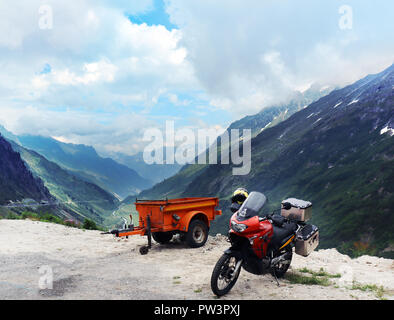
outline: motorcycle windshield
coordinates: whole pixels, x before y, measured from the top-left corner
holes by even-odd
[[[257,192],[253,191],[255,192],[251,192],[247,199],[245,201],[237,212],[237,220],[240,221],[246,220],[251,218],[259,214],[259,213],[264,206],[266,202],[266,198],[264,194]]]

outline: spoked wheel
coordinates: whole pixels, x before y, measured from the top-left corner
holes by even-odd
[[[228,254],[224,254],[218,261],[215,266],[211,278],[211,289],[215,295],[220,296],[227,294],[235,284],[237,280],[240,273],[241,267],[239,264],[243,261],[237,259],[234,255]],[[236,269],[238,263],[238,271]]]
[[[285,256],[285,260],[280,262],[271,270],[271,274],[277,276],[275,277],[280,278],[284,276],[290,266],[292,259],[292,249],[290,248],[288,249],[286,249]],[[283,251],[282,254],[284,253]]]

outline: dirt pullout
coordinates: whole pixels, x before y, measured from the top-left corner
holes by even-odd
[[[148,255],[140,255],[139,246],[146,244],[146,237],[137,236],[119,239],[109,235],[102,235],[97,231],[82,230],[49,223],[25,220],[0,220],[0,299],[203,299],[216,299],[210,288],[210,278],[214,265],[228,245],[224,236],[209,237],[207,244],[203,248],[191,249],[176,241],[166,245],[154,244]],[[296,284],[289,280],[280,280],[279,288],[271,275],[257,276],[242,270],[238,281],[230,293],[219,299],[394,299],[394,264],[393,260],[368,256],[352,259],[339,253],[334,249],[316,251],[306,258],[294,254],[289,274],[313,276],[309,272],[318,272],[322,267],[327,274],[334,275],[325,286]],[[43,287],[50,276],[53,278],[52,289]]]

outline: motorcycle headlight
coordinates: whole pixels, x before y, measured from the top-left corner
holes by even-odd
[[[244,231],[248,228],[248,226],[244,224],[240,224],[233,221],[231,221],[231,228],[235,231],[239,233],[243,232]]]

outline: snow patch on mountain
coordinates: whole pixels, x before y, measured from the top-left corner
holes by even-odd
[[[338,102],[333,108],[337,108],[338,106],[342,104],[342,101]]]
[[[358,101],[360,100],[357,99],[352,100],[350,103],[346,104],[349,105],[359,102]]]
[[[322,118],[320,118],[316,120],[313,124],[314,124],[320,121]]]
[[[388,126],[384,127],[384,128],[380,130],[380,133],[381,135],[386,133],[388,132],[390,136],[393,136],[394,134],[394,129]]]
[[[261,128],[260,132],[267,128],[272,122],[272,121],[268,123],[265,127]]]

